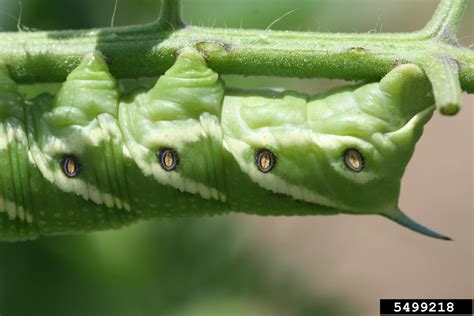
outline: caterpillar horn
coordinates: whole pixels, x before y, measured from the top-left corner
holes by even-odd
[[[397,209],[392,213],[384,214],[382,215],[401,225],[416,232],[433,238],[449,241],[453,239],[449,237],[436,232],[416,222],[409,217],[403,212],[399,209]]]

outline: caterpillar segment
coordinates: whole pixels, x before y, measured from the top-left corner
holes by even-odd
[[[84,61],[69,76],[54,99],[44,96],[37,99],[34,105],[28,107],[28,137],[30,148],[30,156],[41,176],[46,182],[41,188],[43,197],[48,197],[46,201],[39,203],[38,218],[38,227],[41,234],[89,231],[119,227],[135,219],[136,215],[131,210],[130,199],[127,188],[125,166],[123,159],[123,144],[120,130],[117,123],[119,96],[115,80],[110,74],[102,56],[96,53],[85,57]]]
[[[116,81],[110,73],[102,55],[98,52],[85,56],[82,62],[68,77],[55,97],[43,95],[27,102],[21,99],[5,68],[0,68],[0,163],[2,170],[0,181],[0,240],[19,240],[35,238],[41,235],[73,233],[115,228],[146,218],[213,215],[232,211],[263,215],[293,215],[378,214],[433,238],[449,239],[416,223],[399,210],[398,205],[401,178],[425,124],[433,113],[431,87],[421,70],[413,65],[398,66],[377,83],[340,88],[312,97],[292,92],[226,90],[220,77],[207,66],[203,57],[191,47],[180,52],[175,64],[148,90],[139,90],[121,97]]]
[[[16,85],[9,77],[7,68],[0,64],[0,240],[25,239],[32,239],[38,237],[38,232],[35,221],[35,213],[34,204],[32,198],[34,188],[30,186],[31,169],[31,165],[28,158],[28,145],[26,131],[25,112],[25,105],[18,93]]]

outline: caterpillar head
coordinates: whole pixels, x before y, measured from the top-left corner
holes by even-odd
[[[411,221],[398,208],[400,184],[405,168],[413,153],[415,145],[422,133],[423,126],[430,118],[433,112],[433,98],[430,85],[419,67],[412,65],[404,65],[396,68],[384,77],[381,82],[355,87],[345,87],[306,101],[300,96],[291,93],[283,96],[234,98],[229,100],[227,110],[240,119],[227,122],[230,137],[226,139],[232,152],[242,169],[260,186],[277,193],[282,193],[296,199],[328,207],[339,212],[358,214],[381,214],[415,230],[434,237],[446,238]]]

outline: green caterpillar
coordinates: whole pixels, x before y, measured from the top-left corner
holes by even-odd
[[[395,68],[378,83],[346,87],[313,97],[291,92],[255,92],[226,90],[219,76],[211,70],[198,52],[190,48],[182,51],[174,64],[150,91],[138,91],[123,97],[100,52],[88,55],[69,76],[56,96],[42,95],[32,100],[22,100],[5,67],[0,68],[0,240],[31,239],[43,235],[92,231],[119,227],[139,220],[153,217],[222,214],[233,211],[264,215],[380,214],[416,231],[435,238],[449,239],[412,221],[397,208],[401,177],[425,125],[433,113],[431,85],[416,65],[402,65]]]

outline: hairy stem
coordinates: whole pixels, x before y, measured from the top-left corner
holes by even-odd
[[[161,9],[159,18],[158,23],[162,24],[164,28],[169,27],[173,28],[173,29],[184,26],[184,24],[181,19],[181,4],[179,0],[162,0],[161,5]]]
[[[428,78],[432,84],[433,91],[436,102],[436,106],[441,113],[445,115],[454,115],[460,110],[460,102],[461,88],[459,84],[458,64],[448,56],[439,55],[441,56],[426,57],[423,62],[422,60],[424,70]]]
[[[461,23],[464,12],[470,0],[442,0],[440,3],[435,13],[432,18],[424,28],[419,32],[431,38],[437,39],[451,45],[457,45],[457,41],[456,34]]]
[[[243,30],[215,29],[195,27],[188,27],[172,32],[168,30],[157,30],[152,24],[141,27],[80,32],[76,31],[24,33],[1,33],[0,60],[8,64],[15,79],[20,82],[61,81],[75,67],[86,53],[99,50],[107,57],[113,74],[120,78],[151,76],[157,75],[168,69],[175,58],[173,53],[186,46],[196,45],[206,56],[210,65],[220,73],[228,74],[339,78],[351,80],[358,79],[377,80],[390,70],[397,62],[416,62],[417,54],[424,51],[430,51],[451,56],[461,63],[462,88],[469,92],[474,92],[474,75],[470,69],[474,63],[474,52],[464,48],[456,48],[445,44],[428,41],[392,39],[391,35],[377,36],[350,34],[329,34]]]
[[[423,30],[411,33],[359,34],[336,34],[301,32],[283,32],[264,30],[226,29],[184,26],[179,17],[180,5],[178,0],[167,0],[162,2],[161,18],[155,23],[145,25],[78,31],[0,33],[0,61],[8,65],[12,75],[17,82],[29,83],[53,81],[62,81],[73,68],[77,66],[84,55],[95,50],[101,51],[106,57],[112,72],[117,78],[133,78],[159,75],[168,69],[175,60],[175,53],[187,46],[194,46],[204,54],[210,66],[219,73],[227,74],[338,78],[349,80],[378,80],[399,63],[414,63],[423,68],[433,84],[438,105],[448,113],[446,106],[451,110],[459,106],[459,98],[454,98],[454,94],[459,92],[459,85],[465,92],[474,93],[474,51],[457,46],[455,34],[469,0],[442,0],[432,19]],[[457,67],[431,67],[435,64],[426,61],[426,56],[444,56]],[[450,78],[452,84],[444,87],[441,83],[443,78]]]

